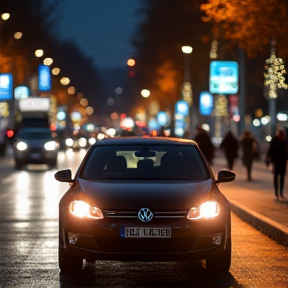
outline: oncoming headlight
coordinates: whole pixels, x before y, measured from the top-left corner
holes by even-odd
[[[66,146],[71,147],[73,146],[73,140],[71,138],[67,138],[65,142]]]
[[[220,204],[214,201],[209,201],[207,202],[206,202],[197,207],[194,207],[190,209],[188,214],[187,217],[190,220],[209,219],[214,218],[219,215],[220,209]]]
[[[100,219],[104,218],[103,217],[102,211],[98,208],[90,205],[87,203],[83,201],[74,201],[70,203],[70,213],[75,216],[81,218]]]
[[[82,137],[80,138],[79,138],[78,142],[80,147],[84,148],[85,146],[86,148],[87,142],[86,138]]]
[[[27,147],[28,147],[26,143],[22,141],[18,142],[20,143],[17,143],[16,147],[19,151],[23,151],[27,149]]]
[[[57,143],[54,141],[50,141],[46,143],[45,142],[44,148],[49,151],[55,150],[57,147]]]

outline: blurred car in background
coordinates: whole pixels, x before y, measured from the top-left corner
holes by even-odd
[[[85,149],[89,148],[92,145],[96,142],[96,138],[86,133],[84,136],[84,134],[79,132],[77,133],[74,132],[70,137],[66,138],[65,142],[66,148],[67,149],[71,148],[74,150],[78,150],[82,148]]]
[[[52,131],[48,128],[40,128],[23,128],[18,131],[15,137],[15,141],[13,145],[13,151],[15,163],[15,168],[18,169],[24,168],[23,167],[28,164],[47,164],[51,168],[57,167],[57,160],[59,145],[52,136]]]

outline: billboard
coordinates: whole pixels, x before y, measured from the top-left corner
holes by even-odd
[[[51,78],[50,67],[45,65],[42,65],[42,64],[38,66],[38,89],[41,91],[50,91],[51,89]]]
[[[233,61],[212,61],[210,64],[210,71],[209,88],[211,93],[214,94],[237,94],[238,90],[238,63]]]
[[[3,73],[1,74],[0,75],[0,101],[3,100],[11,100],[13,97],[13,81],[12,74],[8,73]]]
[[[19,110],[22,112],[48,112],[50,108],[50,100],[49,98],[35,97],[27,97],[29,98],[25,98],[19,99]]]

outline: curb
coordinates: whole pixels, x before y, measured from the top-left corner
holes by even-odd
[[[272,220],[265,216],[251,210],[243,206],[235,201],[230,201],[231,211],[243,220],[251,225],[255,228],[260,231],[264,234],[286,246],[288,246],[288,228]]]

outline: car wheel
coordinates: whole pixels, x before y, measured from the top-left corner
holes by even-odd
[[[75,257],[69,255],[69,256],[59,249],[58,259],[59,265],[61,272],[69,274],[74,273],[81,273],[83,264],[83,260],[81,258]]]
[[[228,273],[230,268],[231,262],[231,238],[230,236],[227,240],[226,247],[224,251],[216,257],[206,259],[206,268],[208,272],[217,273]]]

